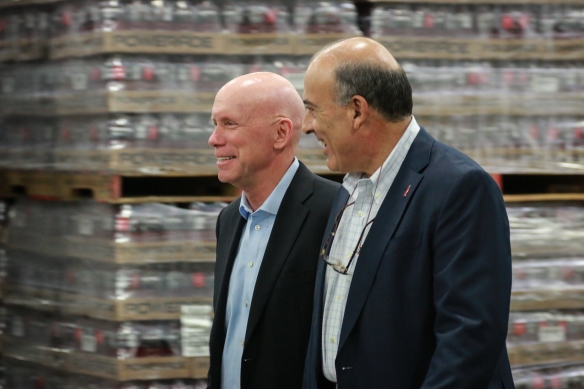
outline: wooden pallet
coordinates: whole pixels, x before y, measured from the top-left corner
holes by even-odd
[[[405,59],[445,59],[450,60],[463,59],[474,60],[478,59],[485,60],[523,60],[527,59],[542,60],[580,60],[584,58],[584,39],[578,39],[550,40],[542,38],[516,39],[496,39],[458,38],[406,36],[382,36],[375,39],[386,47],[396,58]]]
[[[544,343],[522,344],[512,345],[508,346],[508,352],[511,365],[515,366],[520,365],[553,364],[558,363],[582,361],[584,357],[584,341],[579,340],[577,341],[554,342]]]
[[[575,287],[568,289],[559,289],[516,291],[512,291],[510,307],[511,311],[535,311],[550,310],[573,309],[584,309],[584,287]]]
[[[291,32],[277,33],[234,34],[230,33],[208,33],[181,31],[147,30],[131,30],[77,34],[50,39],[50,58],[55,59],[69,57],[78,57],[109,53],[195,54],[213,54],[222,55],[226,54],[257,55],[313,55],[325,45],[346,38],[360,36],[360,34],[329,33],[325,34],[296,34]]]
[[[4,0],[0,2],[0,9],[15,7],[22,7],[36,5],[40,5],[53,4],[61,2],[63,0]]]
[[[122,359],[87,353],[75,352],[38,345],[13,337],[6,337],[4,356],[11,358],[37,363],[63,372],[83,374],[120,381],[135,380],[143,380],[193,378],[206,378],[209,366],[209,357],[184,357],[180,356],[168,357],[151,357]]]
[[[113,113],[210,113],[215,97],[215,92],[177,91],[168,90],[132,91],[101,91],[66,93],[54,98],[45,97],[36,99],[16,100],[10,97],[0,99],[1,108],[4,115],[31,115],[38,116],[89,115]],[[451,94],[446,98],[443,94],[427,93],[418,93],[413,96],[414,104],[413,112],[417,117],[426,116],[434,117],[496,115],[529,116],[572,115],[581,115],[584,104],[584,94],[563,92],[551,93],[522,94],[518,93],[506,95],[487,93],[481,95]],[[301,87],[303,74],[298,72],[296,83]]]
[[[222,183],[217,179],[215,173],[209,172],[195,175],[191,174],[168,172],[164,174],[140,175],[136,173],[110,173],[90,172],[84,173],[45,171],[4,170],[0,172],[0,197],[9,197],[17,195],[25,195],[31,198],[51,200],[75,200],[91,198],[101,202],[114,203],[173,202],[216,201],[230,201],[239,195],[239,191],[231,185]]]
[[[114,321],[167,320],[177,320],[181,318],[181,305],[196,305],[205,304],[210,305],[213,297],[164,297],[113,299],[99,298],[80,294],[45,288],[29,287],[18,285],[7,285],[5,289],[4,302],[9,305],[16,305],[49,312],[57,312],[68,315],[86,316],[91,318]]]

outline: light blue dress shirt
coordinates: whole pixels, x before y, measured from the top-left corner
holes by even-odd
[[[238,251],[230,278],[225,322],[226,336],[222,362],[222,389],[236,389],[240,387],[241,363],[247,326],[254,288],[266,248],[279,207],[286,192],[299,166],[299,161],[295,158],[292,164],[273,191],[263,204],[253,213],[244,193],[242,195],[239,210],[241,214],[247,221],[243,229]]]

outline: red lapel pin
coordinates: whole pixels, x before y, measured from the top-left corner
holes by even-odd
[[[403,195],[403,197],[406,197],[409,192],[409,191],[411,187],[411,185],[409,185],[405,191]]]

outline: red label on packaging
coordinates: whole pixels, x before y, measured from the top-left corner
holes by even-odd
[[[102,344],[104,341],[104,336],[103,331],[99,330],[96,330],[95,335],[96,340],[97,344]]]
[[[270,9],[269,11],[265,13],[264,18],[265,22],[271,24],[275,24],[275,23],[277,19],[277,11],[273,9]]]
[[[126,75],[125,72],[125,68],[122,66],[113,66],[112,71],[112,78],[116,80],[118,80],[125,79]]]
[[[143,70],[143,77],[144,79],[149,81],[154,79],[154,68],[151,66],[145,66]]]
[[[159,134],[158,127],[156,126],[150,126],[148,132],[148,139],[151,140],[157,140],[158,138],[158,132]]]
[[[434,19],[432,15],[425,15],[424,18],[424,27],[430,29],[434,28]]]
[[[122,232],[124,231],[128,231],[130,226],[130,219],[126,217],[118,217],[116,218],[115,227],[116,231]]]
[[[509,15],[503,15],[501,19],[501,24],[503,29],[509,30],[514,28],[514,23],[515,25],[513,18]]]
[[[533,378],[533,383],[532,388],[535,389],[544,389],[545,387],[544,379],[542,377],[538,376],[537,376]]]
[[[193,286],[198,287],[196,288],[201,288],[205,286],[205,274],[201,272],[197,272],[192,275],[192,280]]]
[[[72,24],[72,20],[71,13],[68,12],[64,12],[61,17],[61,21],[63,25],[68,26]]]
[[[527,327],[525,322],[515,322],[517,323],[513,323],[513,333],[518,336],[521,336],[525,334],[526,332]]]
[[[190,69],[190,78],[192,81],[196,81],[200,80],[201,72],[199,67],[197,66],[191,66]]]
[[[101,69],[98,67],[93,67],[90,73],[90,78],[93,80],[99,80],[101,77]]]
[[[139,287],[140,283],[140,279],[139,275],[135,274],[133,274],[131,278],[131,285],[133,289],[137,289]]]

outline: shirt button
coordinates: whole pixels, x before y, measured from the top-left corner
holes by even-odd
[[[249,261],[251,262],[248,262],[248,266],[251,268],[253,266],[253,262]]]
[[[376,193],[375,196],[376,199],[379,199],[381,197],[380,193]]]
[[[244,346],[244,341],[241,341],[240,344],[242,346]]]
[[[339,294],[337,297],[337,300],[341,301],[339,300],[341,300],[341,296]]]
[[[350,251],[346,253],[346,257],[349,258],[351,257],[352,251],[351,253]]]
[[[259,231],[261,229],[260,225],[256,225],[255,228],[256,231]]]
[[[358,216],[361,217],[363,216],[363,212],[362,211],[358,211]]]
[[[333,337],[331,337],[330,340],[331,343],[334,343],[335,341]]]

